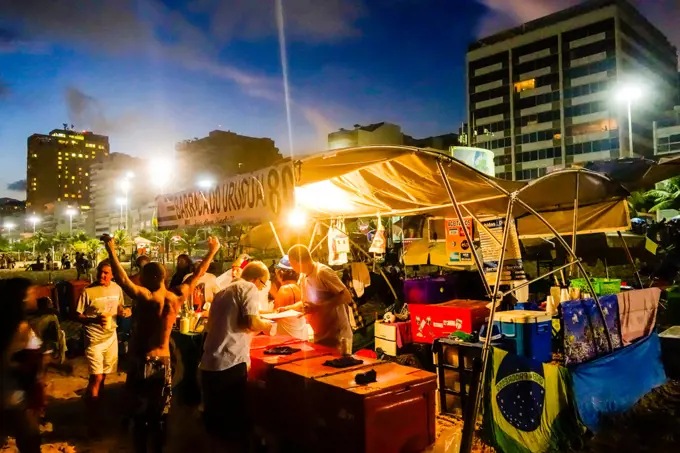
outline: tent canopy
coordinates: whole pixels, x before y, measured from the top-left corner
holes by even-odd
[[[555,172],[527,183],[497,179],[484,174],[465,164],[442,153],[405,146],[369,146],[338,150],[304,158],[297,162],[297,183],[295,197],[297,205],[317,217],[344,216],[348,218],[381,215],[410,215],[422,213],[453,217],[455,213],[437,166],[437,161],[442,162],[455,195],[465,215],[469,212],[479,219],[505,216],[509,199],[508,194],[513,193],[539,213],[562,234],[570,234],[573,228],[574,214],[574,199],[578,199],[578,233],[589,233],[629,229],[629,217],[625,199],[628,193],[622,186],[602,174],[585,169],[571,169]],[[551,235],[551,231],[517,202],[512,213],[518,221],[520,235],[526,237]]]
[[[652,160],[640,158],[624,158],[616,160],[606,161],[591,162],[586,165],[588,169],[605,174],[615,181],[619,183],[630,191],[634,191],[652,189],[657,183],[668,179],[675,176],[680,175],[680,157],[674,157],[670,158],[662,158],[658,163]]]

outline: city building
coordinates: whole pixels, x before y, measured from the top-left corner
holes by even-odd
[[[56,233],[67,234],[85,231],[85,228],[89,207],[85,206],[81,208],[64,201],[58,201],[50,203],[46,203],[41,211],[39,216],[40,222],[35,228],[47,234],[52,234]]]
[[[666,113],[663,118],[654,123],[655,150],[654,150],[655,158],[659,159],[666,157],[677,157],[680,153],[680,104],[672,110]]]
[[[90,182],[90,167],[97,158],[109,155],[109,141],[108,137],[88,132],[78,132],[66,128],[52,130],[48,135],[34,134],[28,138],[27,169],[27,210],[36,213],[41,212],[47,203],[64,202],[83,208],[89,206]]]
[[[181,169],[173,180],[173,184],[177,183],[177,189],[185,189],[193,185],[200,179],[208,178],[217,180],[240,173],[245,173],[269,166],[283,158],[273,140],[269,138],[257,138],[240,135],[230,131],[212,130],[207,137],[184,141],[176,144],[176,166]]]
[[[520,180],[538,177],[553,169],[589,161],[622,157],[653,156],[653,122],[660,113],[672,107],[676,96],[677,72],[677,52],[664,35],[625,0],[589,0],[579,5],[485,38],[469,46],[467,57],[467,91],[468,117],[473,145],[493,150],[496,157],[496,174],[502,177]],[[633,147],[629,147],[628,110],[632,115]],[[620,91],[625,85],[630,88],[624,92]]]
[[[91,167],[90,208],[87,219],[85,232],[96,237],[121,229],[128,229],[131,234],[136,234],[143,229],[150,229],[154,213],[153,208],[149,214],[148,206],[155,203],[155,192],[151,184],[147,182],[148,163],[143,159],[120,153],[112,153],[95,160]]]
[[[400,126],[385,122],[381,122],[364,126],[355,124],[353,129],[341,129],[328,135],[328,149],[334,149],[373,145],[404,145],[404,136]]]
[[[328,149],[336,149],[361,146],[378,145],[403,145],[442,150],[448,150],[452,146],[456,146],[460,145],[459,138],[459,134],[451,133],[423,138],[418,139],[403,133],[401,127],[391,123],[382,122],[363,126],[358,124],[354,125],[354,129],[341,129],[328,135]]]
[[[448,150],[453,146],[458,146],[461,144],[459,134],[455,133],[442,134],[444,135],[427,137],[421,139],[417,139],[407,135],[404,135],[404,145],[415,146],[421,148],[430,148],[440,150]]]

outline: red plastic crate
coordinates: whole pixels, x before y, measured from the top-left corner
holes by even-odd
[[[443,303],[428,305],[415,304],[409,305],[412,327],[412,333],[413,341],[417,343],[427,343],[432,344],[436,338],[446,337],[453,332],[460,331],[470,334],[474,331],[479,331],[480,327],[485,323],[490,314],[489,309],[485,306],[490,302],[467,300],[454,300]]]

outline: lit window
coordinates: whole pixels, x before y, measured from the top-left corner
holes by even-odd
[[[61,198],[58,198],[58,201],[61,201]]]
[[[66,198],[69,198],[69,194],[64,194],[65,199]]]
[[[89,173],[87,172],[86,171],[85,176],[89,176]]]
[[[76,153],[72,153],[71,155],[72,157],[76,157]]]
[[[83,156],[83,154],[78,154],[78,157],[82,158]]]
[[[61,144],[68,144],[70,143],[66,140],[59,140],[57,141]]]
[[[95,144],[87,143],[85,146],[89,148],[95,148],[96,146]]]
[[[73,135],[71,136],[70,137],[70,138],[78,140],[84,140],[84,136],[82,135]]]
[[[37,156],[37,154],[35,153],[31,155],[33,156],[31,157],[36,158]]]
[[[528,79],[530,80],[521,81],[514,84],[515,91],[518,93],[535,88],[535,79]]]

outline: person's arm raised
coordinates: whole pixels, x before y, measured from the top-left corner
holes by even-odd
[[[185,287],[187,288],[181,288],[181,294],[190,294],[200,279],[202,277],[206,274],[213,259],[220,247],[220,244],[218,239],[214,237],[208,237],[208,245],[209,249],[208,252],[198,267],[194,272],[184,283],[181,287]]]
[[[151,297],[150,292],[145,288],[134,284],[130,279],[123,268],[117,256],[113,238],[107,235],[101,236],[101,239],[104,244],[110,260],[112,269],[116,282],[130,298],[137,299],[141,297],[147,298]]]

